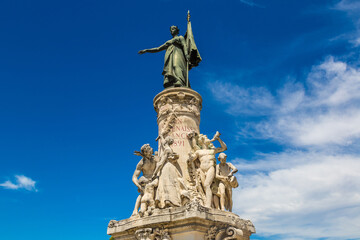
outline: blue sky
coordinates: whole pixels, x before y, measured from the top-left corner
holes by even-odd
[[[73,240],[84,239],[92,240],[107,239],[106,231],[108,220],[129,218],[138,192],[130,179],[139,158],[132,153],[146,143],[156,146],[157,129],[155,112],[152,105],[152,98],[162,90],[162,69],[164,53],[137,55],[137,50],[157,46],[170,39],[169,26],[178,25],[182,35],[186,29],[186,13],[190,8],[195,39],[203,60],[198,67],[190,71],[191,87],[203,96],[200,132],[211,135],[218,129],[228,146],[228,159],[239,167],[238,177],[240,185],[234,192],[234,212],[253,221],[258,231],[251,239],[360,239],[360,63],[359,59],[360,39],[360,2],[347,0],[321,1],[267,1],[263,0],[185,1],[33,1],[15,0],[0,2],[0,235],[1,239]]]

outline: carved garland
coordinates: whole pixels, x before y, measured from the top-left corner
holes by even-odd
[[[201,107],[200,101],[197,98],[192,96],[188,97],[185,93],[180,92],[179,94],[173,95],[162,96],[159,100],[154,103],[155,109],[158,114],[158,118],[159,118],[163,115],[167,115],[173,111],[186,111],[192,113],[199,119]],[[172,98],[177,98],[177,100],[175,104]],[[166,108],[166,105],[170,105],[170,109]],[[174,106],[179,105],[176,107]],[[164,110],[163,107],[165,107],[165,108]],[[195,106],[195,111],[194,109]]]

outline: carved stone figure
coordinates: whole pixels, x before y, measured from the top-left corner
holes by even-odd
[[[220,153],[217,159],[221,162],[216,166],[216,178],[218,181],[214,184],[217,185],[217,191],[216,195],[220,198],[220,203],[219,205],[219,200],[215,195],[214,198],[214,202],[215,208],[219,208],[224,211],[226,209],[230,211],[232,211],[232,188],[234,188],[238,187],[238,183],[236,177],[232,175],[238,171],[238,170],[233,164],[226,162],[227,156],[225,153]]]
[[[187,196],[186,186],[183,181],[179,166],[178,167],[177,160],[180,156],[173,152],[171,146],[174,142],[172,137],[168,135],[165,139],[162,135],[160,135],[161,145],[160,161],[154,174],[158,173],[159,177],[159,182],[158,187],[156,193],[156,203],[159,208],[176,207],[183,205],[183,201]]]
[[[193,149],[197,149],[194,152],[189,154],[189,161],[194,161],[198,159],[200,163],[199,170],[200,168],[199,174],[200,180],[205,192],[205,207],[211,208],[212,202],[212,191],[211,186],[215,177],[215,171],[216,161],[215,154],[225,151],[227,148],[226,144],[221,140],[219,132],[217,132],[212,140],[209,140],[206,135],[200,135],[197,137],[193,134],[188,135],[190,143],[193,145]],[[215,148],[211,142],[218,140],[221,146],[220,148]],[[194,140],[193,138],[198,138]]]
[[[155,199],[154,201],[155,193],[155,187],[157,187],[158,183],[158,179],[154,179],[153,181],[150,181],[142,177],[139,180],[140,184],[143,188],[143,196],[141,197],[139,214],[141,215],[139,216],[147,216],[152,214],[153,209],[155,209]]]
[[[140,194],[137,199],[134,210],[132,215],[138,214],[138,210],[141,204],[143,204],[141,214],[142,214],[147,210],[147,206],[152,204],[151,198],[154,199],[153,193],[151,195],[152,188],[156,186],[158,182],[152,182],[158,180],[152,180],[156,166],[157,160],[156,162],[155,157],[153,154],[153,150],[149,144],[144,144],[141,148],[140,152],[135,151],[134,155],[142,156],[142,158],[138,164],[137,163],[136,169],[133,175],[132,180],[137,187]],[[143,175],[140,179],[138,179],[142,171]],[[144,196],[145,195],[144,201],[141,201]],[[147,194],[145,194],[146,190],[147,188]],[[150,185],[147,187],[145,186]]]
[[[238,170],[232,164],[226,162],[226,154],[222,153],[228,148],[221,138],[218,131],[211,140],[205,135],[200,133],[200,112],[202,108],[202,98],[200,94],[190,88],[188,77],[188,71],[193,67],[197,66],[201,59],[193,38],[189,13],[187,31],[184,37],[180,36],[178,27],[174,26],[169,27],[172,39],[158,47],[139,51],[139,54],[160,52],[166,49],[163,73],[165,89],[154,97],[153,105],[157,114],[156,119],[158,127],[158,150],[154,155],[154,150],[147,144],[143,145],[140,151],[134,154],[142,157],[135,169],[132,180],[137,187],[139,192],[132,215],[129,219],[119,220],[111,220],[108,225],[107,234],[112,235],[111,239],[162,240],[182,239],[203,240],[250,240],[251,234],[255,233],[255,228],[251,221],[242,219],[232,212],[232,189],[238,186],[237,179],[232,175]],[[220,147],[213,146],[215,141],[219,141]],[[219,153],[219,162],[218,166],[215,155]]]

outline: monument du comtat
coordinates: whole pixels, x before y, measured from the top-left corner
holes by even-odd
[[[227,240],[233,239],[248,240],[255,229],[250,220],[244,220],[232,212],[232,190],[239,185],[234,175],[237,171],[236,167],[227,161],[227,145],[221,138],[221,134],[215,130],[212,137],[202,134],[199,129],[202,104],[202,98],[200,94],[190,88],[189,77],[189,70],[200,63],[201,58],[195,43],[191,26],[190,17],[188,12],[187,23],[187,30],[184,36],[179,35],[179,28],[175,26],[169,27],[172,38],[160,46],[139,51],[139,54],[160,52],[165,51],[163,74],[163,82],[164,90],[155,96],[153,103],[157,115],[158,135],[153,137],[158,141],[157,152],[150,144],[145,144],[135,153],[139,161],[136,165],[132,180],[138,189],[139,195],[134,204],[134,209],[131,216],[123,221],[111,220],[108,225],[107,233],[115,240],[129,239],[144,240]]]

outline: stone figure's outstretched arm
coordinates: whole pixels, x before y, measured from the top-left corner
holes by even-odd
[[[155,178],[157,176],[158,172],[161,172],[163,166],[164,166],[166,159],[167,161],[168,153],[165,151],[167,143],[164,138],[163,135],[164,134],[160,134],[156,140],[160,139],[160,145],[162,149],[160,156],[160,160],[157,164],[157,165],[153,174],[153,178]]]
[[[132,180],[136,186],[140,189],[142,189],[141,185],[139,184],[138,177],[140,176],[142,169],[143,164],[143,160],[141,160],[137,165],[133,175]]]
[[[165,159],[161,157],[159,162],[157,163],[156,168],[153,174],[153,178],[151,179],[155,179],[156,175],[157,177],[158,172],[162,170],[162,168],[164,165],[166,159]]]
[[[147,49],[141,50],[137,53],[141,54],[146,53],[148,52],[149,53],[154,53],[159,52],[165,50],[170,46],[172,42],[171,41],[173,40],[170,40],[166,42],[162,45],[158,47]]]
[[[220,148],[216,148],[215,150],[215,154],[218,153],[222,152],[227,150],[227,147],[225,143],[221,140],[219,136],[218,137],[217,135],[216,140],[218,140],[221,146]]]

